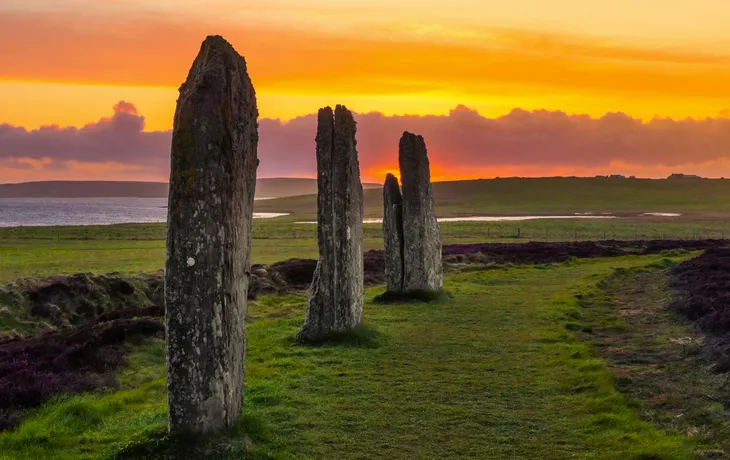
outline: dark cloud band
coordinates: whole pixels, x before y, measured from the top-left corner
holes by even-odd
[[[358,132],[358,147],[363,172],[395,164],[398,140],[403,131],[417,132],[425,137],[432,163],[447,168],[451,167],[483,169],[508,166],[550,167],[567,165],[579,168],[603,167],[618,162],[647,167],[698,164],[730,158],[730,120],[723,118],[696,120],[657,119],[647,122],[632,118],[622,113],[611,113],[600,118],[547,111],[529,112],[517,109],[500,118],[487,118],[464,106],[459,106],[445,116],[388,116],[378,113],[357,114]],[[108,163],[113,162],[138,167],[165,177],[169,167],[170,131],[144,132],[144,118],[131,103],[120,101],[114,108],[113,116],[80,128],[52,125],[33,130],[0,123],[0,160],[5,167],[28,167],[21,159],[50,159],[42,168],[59,168],[66,162]],[[314,153],[315,115],[308,115],[285,122],[273,119],[260,119],[259,177],[290,176],[313,176],[317,170]]]

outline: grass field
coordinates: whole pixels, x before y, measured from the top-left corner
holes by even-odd
[[[582,321],[585,307],[576,298],[590,296],[619,268],[647,267],[654,271],[672,263],[659,255],[578,261],[549,267],[525,267],[451,274],[445,283],[454,298],[441,303],[412,303],[384,306],[370,303],[378,288],[367,292],[366,328],[356,343],[316,347],[294,346],[293,339],[302,322],[305,296],[266,297],[250,304],[245,416],[235,430],[191,444],[165,439],[166,417],[163,343],[150,340],[130,357],[131,366],[121,378],[121,390],[109,394],[61,398],[38,410],[13,432],[0,435],[0,458],[76,459],[111,458],[124,449],[127,458],[161,458],[174,453],[213,458],[509,458],[688,459],[717,448],[718,438],[689,435],[676,429],[661,430],[642,418],[636,402],[618,391],[608,363],[595,355],[590,341],[579,341],[571,330]]]
[[[602,282],[595,292],[581,299],[582,313],[579,323],[573,324],[580,338],[591,342],[597,356],[606,361],[614,376],[616,387],[634,401],[641,416],[663,430],[676,433],[688,433],[698,439],[717,442],[718,448],[705,452],[706,458],[730,452],[730,437],[725,435],[730,427],[730,405],[727,375],[712,372],[703,342],[692,325],[682,316],[666,308],[673,300],[673,293],[669,283],[669,269],[620,269]]]
[[[570,214],[576,212],[606,212],[629,213],[652,212],[730,212],[730,180],[696,180],[686,179],[666,180],[587,178],[508,178],[500,179],[442,182],[433,184],[434,195],[439,216],[550,214]],[[306,195],[259,202],[255,208],[262,212],[287,212],[301,217],[312,218],[316,213],[316,195]],[[382,189],[365,190],[365,214],[369,217],[382,216]]]
[[[667,268],[695,254],[677,252],[662,255],[578,260],[557,265],[506,267],[487,271],[469,267],[447,274],[446,286],[454,298],[436,303],[374,304],[373,299],[383,287],[367,289],[364,328],[343,343],[314,347],[296,345],[293,340],[303,321],[306,295],[268,296],[249,303],[245,415],[235,428],[203,440],[167,439],[163,341],[151,339],[132,347],[116,388],[107,392],[56,398],[30,414],[15,431],[0,433],[0,459],[135,459],[149,458],[352,459],[383,458],[688,459],[727,455],[730,405],[706,398],[719,388],[716,378],[696,362],[696,350],[675,338],[698,337],[688,323],[665,312],[672,294],[667,284]],[[534,220],[518,222],[451,222],[441,224],[444,243],[459,243],[671,238],[723,238],[730,234],[730,181],[644,181],[597,179],[504,180],[435,184],[439,215],[510,214],[571,214],[577,212],[612,212],[623,217],[609,220]],[[0,282],[20,277],[82,272],[150,272],[164,267],[165,224],[131,224],[116,226],[0,228]],[[259,202],[278,211],[298,210],[290,217],[253,221],[252,262],[268,264],[292,257],[317,258],[316,226],[295,223],[312,218],[312,196]],[[382,232],[378,224],[365,225],[365,249],[382,248]],[[379,190],[367,191],[369,215],[380,216]],[[681,218],[637,217],[640,212],[681,212]]]
[[[730,237],[730,180],[645,180],[582,178],[545,178],[541,179],[502,179],[435,183],[436,211],[441,216],[498,215],[528,215],[571,214],[581,212],[612,212],[620,218],[599,220],[533,220],[517,222],[448,222],[441,225],[445,243],[551,241],[595,239],[681,239]],[[158,270],[164,266],[165,224],[130,224],[126,225],[79,227],[0,228],[0,280],[11,280],[20,276],[32,276],[89,271],[133,273]],[[256,219],[253,226],[252,263],[268,264],[291,257],[317,258],[316,225],[296,223],[314,218],[317,198],[313,195],[256,202],[257,211],[287,212],[293,215],[270,220]],[[365,250],[382,248],[382,233],[380,224],[367,224],[365,228]],[[366,214],[373,217],[382,216],[382,191],[366,190]],[[644,212],[681,212],[681,217],[636,216]]]
[[[109,226],[0,228],[0,280],[10,280],[23,276],[51,275],[61,273],[93,272],[100,273],[116,272],[129,273],[150,272],[163,268],[166,226],[162,224],[129,224]],[[645,239],[668,238],[681,239],[730,237],[730,222],[727,218],[695,215],[679,218],[632,218],[605,220],[535,220],[519,222],[448,222],[440,224],[445,244],[462,243],[547,241],[618,239]],[[316,225],[298,224],[286,219],[268,220],[255,220],[253,225],[252,256],[253,263],[269,264],[292,257],[317,258]],[[383,248],[382,230],[380,224],[366,224],[365,229],[365,250]]]

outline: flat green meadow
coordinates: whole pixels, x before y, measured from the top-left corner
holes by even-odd
[[[155,271],[164,268],[166,224],[122,224],[105,226],[0,228],[0,281],[8,281],[27,276],[42,276],[83,272],[132,274]],[[645,217],[597,220],[532,220],[517,222],[448,222],[440,223],[444,244],[496,242],[603,240],[730,238],[730,220],[724,215],[691,214],[678,218]],[[269,264],[294,257],[316,259],[318,254],[316,239],[316,225],[298,223],[298,217],[254,220],[252,235],[252,264]],[[364,250],[383,249],[382,224],[365,224],[364,229]]]
[[[577,212],[649,213],[654,212],[687,213],[730,212],[730,179],[707,179],[699,180],[685,179],[665,180],[561,177],[542,178],[511,178],[433,182],[433,190],[438,215],[445,217],[479,215],[569,214]],[[262,212],[284,212],[308,218],[316,217],[316,195],[302,195],[257,202],[256,209]],[[382,215],[382,189],[365,190],[364,210],[367,217],[377,217]]]

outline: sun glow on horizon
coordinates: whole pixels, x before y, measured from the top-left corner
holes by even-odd
[[[453,0],[446,9],[439,0],[353,0],[348,2],[273,0],[264,5],[222,0],[141,1],[27,0],[22,3],[12,0],[0,6],[0,41],[7,44],[0,72],[0,122],[34,131],[42,126],[83,127],[109,116],[109,108],[122,99],[135,105],[144,120],[144,133],[164,132],[171,129],[179,84],[183,81],[205,35],[223,34],[245,58],[256,91],[260,120],[275,119],[296,123],[322,106],[342,104],[360,115],[376,114],[408,120],[412,117],[428,120],[449,114],[462,105],[492,120],[507,116],[515,109],[585,115],[597,120],[608,113],[621,113],[646,122],[658,117],[677,120],[727,117],[730,113],[730,4],[719,0],[696,0],[690,8],[681,0],[668,0],[659,7],[653,2],[622,0],[577,3],[572,0],[515,0],[510,3],[491,3],[474,0]],[[487,164],[449,163],[437,158],[431,171],[434,181],[515,175],[586,175],[645,171],[651,177],[663,175],[669,167],[655,159],[654,165],[595,165],[547,164]],[[99,169],[77,163],[73,170],[31,163],[6,153],[0,160],[16,176],[35,172],[44,177],[78,177],[82,169],[98,176],[161,177],[162,172],[108,165],[100,152]],[[712,172],[713,168],[689,150],[682,160],[689,170]],[[366,167],[362,178],[380,182],[393,163]],[[276,156],[285,170],[292,162]],[[730,166],[715,158],[717,164],[730,173]],[[488,151],[489,139],[480,139]]]

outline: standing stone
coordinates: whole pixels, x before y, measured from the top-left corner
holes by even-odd
[[[335,303],[335,289],[334,280],[336,275],[335,238],[335,224],[333,186],[334,113],[330,107],[319,109],[316,139],[317,180],[318,188],[317,206],[318,212],[318,240],[319,256],[311,284],[304,325],[299,337],[306,340],[312,340],[327,334],[327,326],[335,320],[331,318]]]
[[[257,170],[258,114],[254,89],[248,75],[244,59],[220,36],[209,36],[204,41],[185,82],[181,87],[175,114],[172,140],[165,281],[169,430],[173,433],[202,433],[230,426],[238,419],[242,409],[244,386],[245,326],[252,215]]]
[[[403,292],[421,290],[435,291],[443,288],[442,244],[439,226],[435,214],[429,163],[424,137],[405,132],[400,140],[399,149],[399,165],[402,183],[403,215],[403,239],[404,243],[403,256],[404,263]]]
[[[364,273],[362,243],[363,195],[356,146],[356,125],[352,114],[343,106],[337,105],[334,115],[330,107],[319,110],[316,143],[318,174],[318,244],[320,253],[310,290],[304,326],[299,335],[300,340],[320,340],[330,335],[348,331],[361,323],[363,314],[363,293]]]
[[[384,208],[383,230],[384,240],[385,268],[385,275],[388,292],[403,293],[404,267],[403,251],[404,249],[403,230],[402,207],[402,196],[398,180],[393,174],[387,174],[383,188]]]

